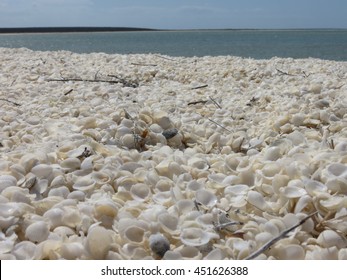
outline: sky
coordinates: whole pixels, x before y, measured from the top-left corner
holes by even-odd
[[[138,27],[164,29],[252,28],[347,28],[347,0],[199,0],[73,0],[0,0],[0,27],[39,27],[48,26],[52,27],[69,26]]]

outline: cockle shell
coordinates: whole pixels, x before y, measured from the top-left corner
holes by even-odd
[[[163,213],[159,215],[158,216],[158,221],[160,225],[163,230],[171,235],[175,235],[179,234],[178,222],[178,218],[167,213]]]
[[[0,193],[5,189],[8,187],[12,186],[16,186],[17,184],[17,180],[14,176],[8,175],[1,175],[0,178]]]
[[[217,234],[208,232],[198,228],[184,228],[181,232],[180,239],[184,245],[195,247],[193,246],[201,246],[206,244],[212,239],[217,239],[220,237]]]
[[[113,240],[112,236],[111,231],[97,225],[91,227],[88,231],[87,237],[86,240],[86,249],[90,255],[92,259],[105,259],[106,256],[109,250]]]
[[[49,228],[48,224],[43,221],[37,221],[39,222],[35,222],[28,226],[28,227],[25,232],[25,237],[29,239],[30,241],[35,242],[41,242],[47,239],[47,238],[49,234]]]
[[[81,243],[77,242],[72,242],[70,243],[66,243],[62,244],[61,249],[61,257],[67,260],[82,259],[86,254],[84,246]]]
[[[208,207],[213,207],[217,202],[217,198],[213,193],[209,191],[204,189],[201,189],[196,192],[196,200],[204,205]]]
[[[341,236],[336,232],[332,230],[326,230],[322,232],[321,232],[317,239],[317,243],[322,246],[322,247],[327,248],[335,246],[340,249],[346,247],[347,243],[346,239]]]
[[[35,259],[37,249],[37,245],[34,243],[30,241],[21,241],[15,245],[12,251],[13,255],[15,256],[17,260],[31,260]]]
[[[252,206],[253,204],[256,208],[266,211],[264,210],[269,209],[269,205],[266,202],[263,196],[259,193],[255,191],[249,191],[247,195],[247,200]]]

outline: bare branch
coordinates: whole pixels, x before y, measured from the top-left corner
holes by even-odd
[[[222,108],[218,102],[214,99],[211,97],[209,97],[210,99],[215,105],[217,107],[220,109],[222,109]]]
[[[207,83],[206,85],[203,85],[191,88],[191,90],[199,89],[208,87]]]
[[[205,104],[209,101],[207,100],[200,100],[198,101],[189,102],[187,105],[189,106],[190,105],[202,104]]]
[[[234,133],[232,131],[228,129],[216,122],[209,118],[207,119],[212,122],[218,126],[231,133]]]
[[[20,106],[22,105],[13,101],[7,100],[9,99],[0,98],[0,100],[5,101],[12,104],[16,106]]]
[[[274,244],[280,240],[288,236],[287,235],[287,234],[304,223],[310,218],[319,212],[317,211],[309,215],[302,220],[297,224],[283,231],[276,237],[272,239],[256,251],[249,255],[246,259],[247,260],[251,260],[255,258],[271,247]]]

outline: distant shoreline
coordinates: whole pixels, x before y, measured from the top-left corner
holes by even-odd
[[[118,27],[18,27],[16,28],[0,28],[0,34],[4,34],[25,33],[62,33],[83,32],[119,32],[142,31],[157,31],[157,29],[143,28]]]
[[[60,33],[93,32],[128,32],[151,31],[209,31],[213,30],[228,31],[250,31],[259,30],[268,31],[277,30],[290,31],[295,30],[299,31],[312,30],[346,30],[342,28],[298,28],[276,29],[272,29],[240,28],[232,28],[210,29],[158,29],[148,28],[126,27],[27,27],[1,28],[0,26],[0,34],[4,34],[37,33]]]

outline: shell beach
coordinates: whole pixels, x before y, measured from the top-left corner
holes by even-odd
[[[2,48],[0,55],[0,259],[241,259],[347,259],[347,63],[314,59],[284,59],[256,60],[229,56],[211,57],[171,57],[153,54],[110,55],[101,53],[77,54],[65,51],[47,52]]]

